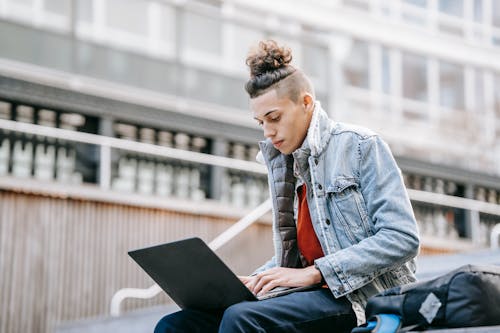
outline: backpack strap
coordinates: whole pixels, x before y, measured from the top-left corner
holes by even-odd
[[[398,315],[390,314],[380,314],[373,316],[364,324],[353,329],[350,333],[396,333],[401,327],[401,319]]]

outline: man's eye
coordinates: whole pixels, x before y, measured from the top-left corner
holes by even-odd
[[[258,121],[258,125],[262,127],[263,125],[263,121]]]
[[[280,116],[276,117],[270,119],[273,121],[279,121],[280,120]]]

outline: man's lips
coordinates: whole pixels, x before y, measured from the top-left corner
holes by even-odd
[[[284,140],[279,140],[277,141],[273,141],[273,144],[275,148],[279,148],[282,144]]]

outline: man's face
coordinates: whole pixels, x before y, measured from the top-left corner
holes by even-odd
[[[309,95],[305,98],[300,98],[297,104],[286,96],[280,97],[279,98],[275,88],[263,94],[250,100],[250,107],[256,120],[263,129],[265,137],[271,140],[275,148],[284,154],[290,154],[302,145],[307,133],[312,114],[312,100]]]

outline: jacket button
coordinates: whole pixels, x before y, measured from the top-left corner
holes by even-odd
[[[327,225],[330,225],[330,220],[329,219],[325,219],[327,220],[325,221]]]
[[[319,184],[318,187],[319,190],[322,190],[323,188],[321,184]]]
[[[317,166],[319,162],[318,159],[314,159],[315,166],[316,164]]]

